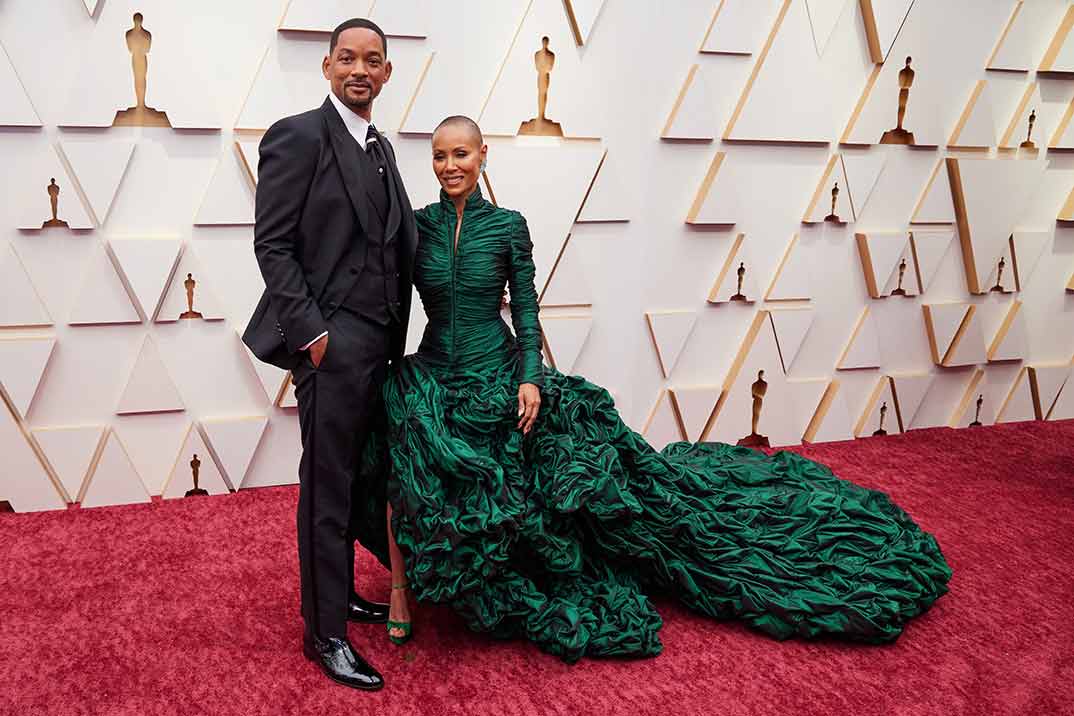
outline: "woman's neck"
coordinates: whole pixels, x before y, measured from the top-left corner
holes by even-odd
[[[471,189],[464,194],[453,197],[451,198],[456,210],[457,217],[461,217],[464,211],[467,201],[474,192],[476,188],[476,183]]]

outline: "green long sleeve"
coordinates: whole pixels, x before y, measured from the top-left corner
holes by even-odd
[[[539,386],[543,383],[542,350],[542,333],[538,315],[539,309],[534,282],[535,268],[532,257],[532,243],[525,218],[518,213],[518,220],[513,233],[510,245],[511,253],[509,275],[510,303],[512,322],[519,350],[518,379],[520,383],[532,383]]]

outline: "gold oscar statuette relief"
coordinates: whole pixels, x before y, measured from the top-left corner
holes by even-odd
[[[990,292],[998,292],[1003,293],[1005,290],[1002,285],[1002,278],[1005,265],[1005,257],[1001,257],[997,266],[997,280],[995,285],[991,287]]]
[[[194,454],[192,459],[189,464],[191,469],[193,484],[193,488],[187,491],[186,490],[185,497],[196,496],[201,496],[208,495],[207,491],[199,487],[199,474],[201,462],[197,455],[198,454]]]
[[[978,398],[976,402],[976,409],[974,421],[969,424],[969,427],[978,427],[983,425],[980,421],[980,414],[982,406],[984,401],[983,394],[979,394]]]
[[[146,105],[146,94],[148,79],[148,56],[152,42],[152,35],[143,27],[143,14],[135,13],[133,17],[133,27],[125,33],[126,44],[132,58],[132,70],[136,102],[134,106],[118,111],[111,126],[172,127],[166,114]]]
[[[203,318],[202,313],[195,311],[193,307],[194,303],[194,294],[196,282],[193,278],[191,273],[187,273],[187,277],[184,281],[184,286],[186,293],[188,310],[179,315],[179,319],[198,319]]]
[[[898,281],[896,289],[894,289],[890,295],[895,296],[907,296],[907,292],[903,288],[903,283],[907,264],[905,258],[901,258],[898,270]]]
[[[836,206],[837,200],[840,190],[837,182],[835,182],[831,191],[831,209],[830,214],[824,217],[825,222],[840,224],[845,224],[846,222],[840,219],[840,218],[836,213]]]
[[[895,128],[884,132],[880,140],[880,144],[915,145],[913,133],[908,131],[903,127],[910,90],[916,73],[911,67],[912,58],[907,56],[904,68],[898,73],[899,91],[897,123]]]
[[[888,409],[885,400],[880,407],[879,422],[878,429],[871,434],[874,436],[884,436],[888,434],[884,427],[884,423],[886,415]]]
[[[1019,145],[1020,148],[1034,150],[1036,149],[1036,145],[1031,139],[1034,124],[1036,120],[1035,110],[1034,108],[1028,118],[1028,127],[1026,140]]]
[[[68,228],[68,223],[58,218],[58,203],[60,187],[56,182],[55,178],[51,178],[50,182],[47,186],[47,192],[49,196],[51,209],[51,218],[42,224],[42,228],[50,228],[55,227],[64,228]]]
[[[546,110],[550,81],[550,77],[555,61],[555,55],[549,48],[549,39],[546,35],[542,40],[542,48],[535,53],[534,60],[537,73],[538,105],[538,113],[536,117],[522,123],[518,131],[519,135],[553,136],[562,137],[563,132],[560,124],[551,120],[546,117]]]
[[[746,271],[744,266],[744,262],[740,262],[740,266],[737,270],[737,289],[735,294],[730,297],[729,301],[747,301],[747,297],[742,293],[743,281]]]
[[[759,420],[768,384],[763,378],[765,370],[760,370],[756,381],[751,385],[752,407],[751,434],[737,441],[737,446],[756,447],[770,447],[769,441],[767,437],[758,433]]]

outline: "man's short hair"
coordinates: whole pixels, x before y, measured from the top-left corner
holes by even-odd
[[[377,24],[370,20],[365,18],[352,18],[341,23],[333,30],[330,40],[329,54],[332,54],[337,45],[339,37],[343,32],[349,29],[358,28],[368,29],[374,32],[381,38],[383,47],[384,56],[387,57],[387,42],[386,37],[383,31]]]

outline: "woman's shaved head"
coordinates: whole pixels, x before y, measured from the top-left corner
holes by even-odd
[[[468,117],[461,115],[454,115],[446,118],[437,126],[433,133],[434,137],[441,129],[448,128],[455,129],[463,131],[469,135],[478,147],[484,144],[482,133],[477,123]]]

